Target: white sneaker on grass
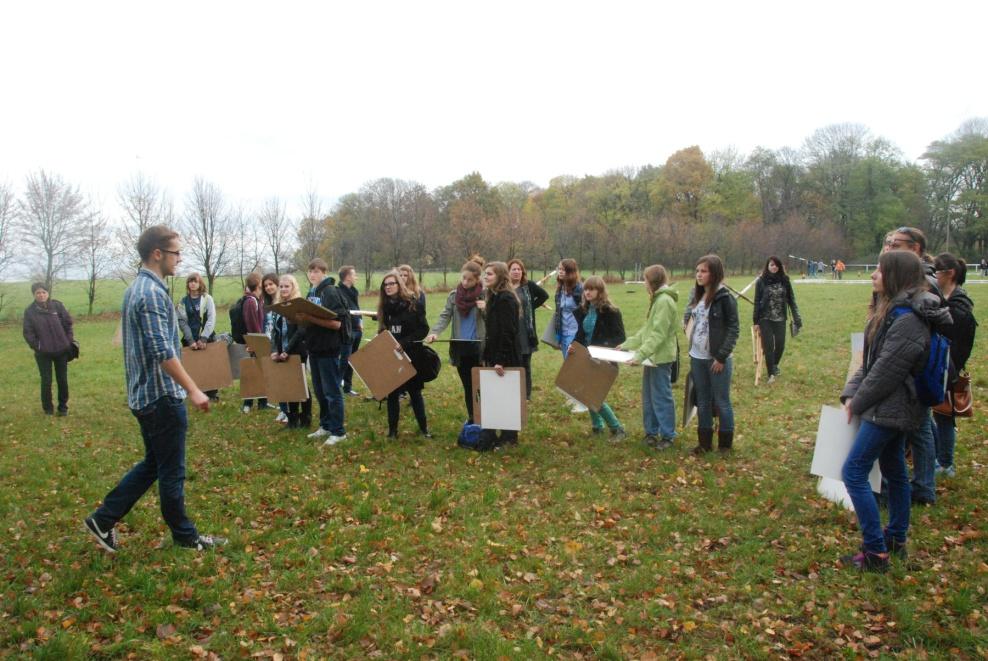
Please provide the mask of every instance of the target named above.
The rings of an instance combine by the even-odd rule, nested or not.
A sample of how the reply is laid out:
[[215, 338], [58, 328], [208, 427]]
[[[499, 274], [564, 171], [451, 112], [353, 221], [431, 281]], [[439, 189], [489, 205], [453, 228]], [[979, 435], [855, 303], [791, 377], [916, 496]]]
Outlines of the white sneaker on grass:
[[571, 413], [585, 413], [589, 410], [586, 406], [578, 402], [574, 402], [571, 408]]
[[241, 410], [243, 414], [249, 414], [251, 411], [251, 406], [249, 405], [244, 405]]
[[275, 422], [283, 423], [287, 423], [288, 419], [287, 420], [287, 415], [283, 412], [279, 412], [275, 419]]
[[323, 446], [332, 446], [338, 443], [346, 440], [346, 434], [336, 436], [338, 435], [330, 435], [328, 439], [324, 442]]
[[318, 439], [330, 435], [329, 431], [323, 428], [319, 427], [317, 430], [307, 435], [308, 438], [313, 439]]

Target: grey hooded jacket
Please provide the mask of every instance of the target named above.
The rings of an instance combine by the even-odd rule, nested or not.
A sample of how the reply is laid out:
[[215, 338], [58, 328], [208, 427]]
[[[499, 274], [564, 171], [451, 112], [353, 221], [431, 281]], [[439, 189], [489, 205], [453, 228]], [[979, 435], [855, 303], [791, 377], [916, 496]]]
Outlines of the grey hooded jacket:
[[852, 412], [863, 419], [879, 426], [907, 431], [918, 429], [927, 413], [927, 407], [918, 401], [913, 378], [926, 361], [929, 348], [930, 326], [940, 327], [951, 324], [949, 311], [940, 305], [939, 297], [927, 291], [912, 290], [899, 295], [891, 306], [910, 305], [917, 314], [906, 314], [893, 319], [890, 314], [870, 344], [866, 344], [863, 364], [846, 384], [840, 398], [842, 403], [850, 399]]

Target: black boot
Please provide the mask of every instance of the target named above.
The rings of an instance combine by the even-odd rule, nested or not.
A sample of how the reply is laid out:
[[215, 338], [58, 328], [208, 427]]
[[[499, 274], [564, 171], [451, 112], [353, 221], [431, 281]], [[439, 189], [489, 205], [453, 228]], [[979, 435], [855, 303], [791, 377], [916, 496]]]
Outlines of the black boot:
[[718, 430], [718, 450], [722, 453], [729, 453], [732, 449], [734, 433], [733, 430], [729, 431]]
[[289, 411], [287, 414], [287, 429], [291, 430], [298, 429], [300, 425], [300, 417], [298, 413]]
[[698, 445], [691, 451], [695, 455], [700, 455], [712, 451], [713, 429], [703, 429], [697, 428]]

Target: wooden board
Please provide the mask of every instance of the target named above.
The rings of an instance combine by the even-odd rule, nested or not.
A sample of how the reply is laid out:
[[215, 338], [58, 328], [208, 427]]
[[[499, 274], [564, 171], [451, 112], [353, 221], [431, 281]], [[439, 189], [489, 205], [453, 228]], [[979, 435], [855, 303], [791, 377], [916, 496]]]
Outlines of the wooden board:
[[415, 375], [416, 371], [409, 357], [400, 348], [397, 341], [390, 332], [385, 331], [377, 335], [357, 352], [350, 355], [349, 363], [360, 378], [367, 386], [375, 400], [381, 401]]
[[266, 397], [265, 380], [260, 363], [260, 359], [248, 357], [241, 359], [239, 364], [240, 384], [240, 395], [241, 399], [250, 399]]
[[301, 402], [307, 400], [309, 396], [307, 381], [304, 368], [298, 355], [289, 355], [288, 360], [281, 362], [272, 361], [268, 355], [257, 359], [263, 372], [266, 396], [270, 402]]
[[271, 343], [269, 338], [264, 333], [247, 333], [244, 337], [247, 346], [249, 350], [259, 357], [265, 356], [269, 356], [271, 352]]
[[571, 352], [564, 361], [555, 381], [556, 387], [564, 393], [594, 411], [599, 411], [618, 374], [618, 367], [610, 362], [597, 360], [591, 357], [588, 350], [581, 344], [574, 341], [571, 345]]
[[498, 376], [494, 368], [474, 367], [471, 372], [472, 380], [472, 395], [474, 399], [474, 417], [475, 423], [486, 429], [512, 430], [521, 431], [527, 421], [527, 400], [525, 374], [524, 368], [504, 368], [504, 376]]
[[336, 314], [330, 310], [312, 302], [304, 298], [297, 298], [288, 301], [274, 304], [268, 307], [270, 310], [285, 317], [289, 322], [301, 325], [308, 325], [308, 322], [300, 323], [296, 320], [299, 313], [304, 313], [312, 317], [331, 320], [336, 318]]
[[181, 362], [191, 378], [202, 391], [216, 390], [233, 385], [233, 379], [227, 347], [223, 342], [214, 342], [206, 345], [204, 349], [194, 350], [189, 347], [183, 347]]

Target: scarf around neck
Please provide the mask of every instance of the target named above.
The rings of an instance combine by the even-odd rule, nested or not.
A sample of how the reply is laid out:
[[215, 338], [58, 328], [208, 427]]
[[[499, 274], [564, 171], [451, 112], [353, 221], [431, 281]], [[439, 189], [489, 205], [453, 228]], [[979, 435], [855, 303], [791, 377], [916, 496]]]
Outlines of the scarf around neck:
[[467, 317], [475, 306], [477, 301], [483, 293], [482, 285], [479, 283], [470, 289], [465, 289], [461, 283], [456, 286], [454, 302], [462, 318]]

